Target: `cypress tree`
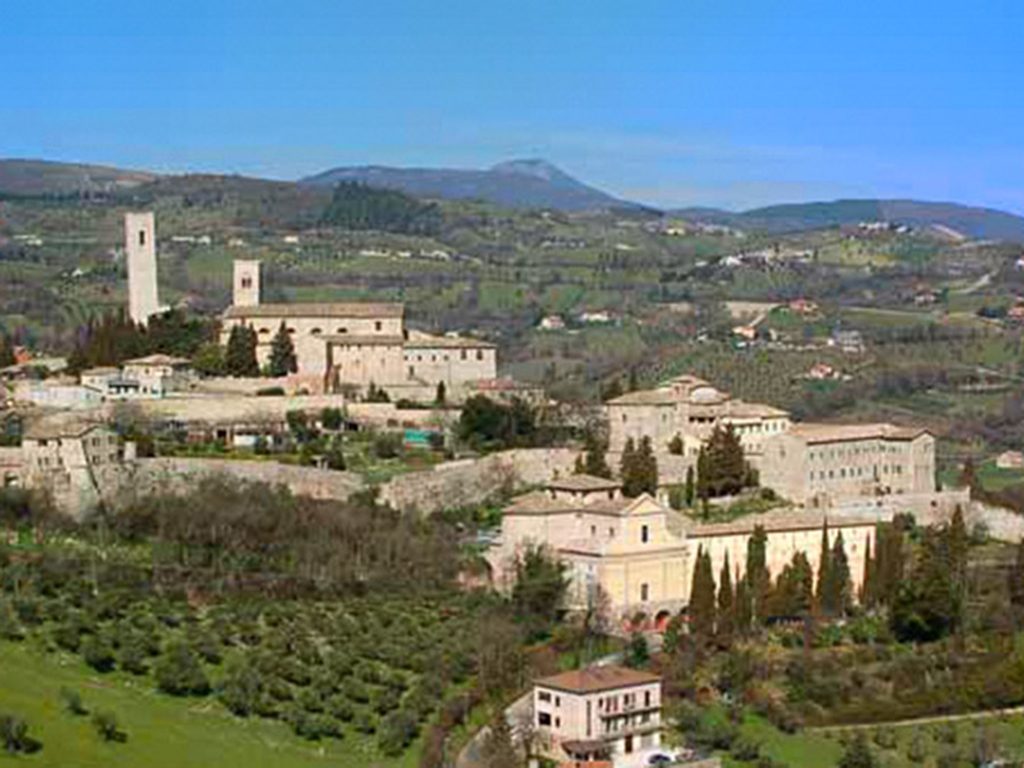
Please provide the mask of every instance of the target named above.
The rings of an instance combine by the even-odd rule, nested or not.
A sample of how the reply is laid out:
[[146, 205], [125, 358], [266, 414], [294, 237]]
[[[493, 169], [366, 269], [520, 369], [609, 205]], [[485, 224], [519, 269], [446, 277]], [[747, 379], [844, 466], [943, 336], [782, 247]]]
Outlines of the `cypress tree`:
[[640, 494], [637, 488], [639, 484], [637, 477], [637, 451], [635, 442], [633, 438], [629, 437], [626, 441], [621, 454], [620, 463], [620, 476], [623, 486], [623, 494], [629, 498]]
[[710, 495], [710, 477], [708, 456], [707, 451], [705, 446], [701, 446], [698, 453], [697, 461], [696, 484], [696, 494], [698, 499], [702, 502], [706, 502]]
[[653, 451], [652, 443], [648, 436], [644, 436], [641, 440], [638, 455], [638, 463], [641, 470], [642, 482], [643, 482], [642, 491], [654, 495], [657, 491], [659, 478], [658, 473], [657, 461]]
[[877, 588], [875, 584], [874, 569], [874, 564], [872, 555], [871, 536], [865, 536], [865, 552], [861, 586], [859, 598], [861, 603], [866, 609], [874, 606], [876, 599]]
[[1008, 590], [1015, 626], [1019, 626], [1021, 617], [1024, 613], [1024, 538], [1022, 538], [1016, 547], [1016, 557], [1008, 575]]
[[684, 492], [684, 497], [687, 508], [692, 508], [695, 496], [695, 477], [694, 468], [692, 465], [687, 468]]
[[776, 617], [787, 618], [805, 617], [809, 615], [813, 606], [813, 571], [804, 552], [795, 552], [791, 562], [786, 565], [779, 577], [772, 593], [771, 606], [771, 614]]
[[703, 645], [709, 642], [714, 636], [716, 616], [716, 606], [715, 585], [710, 556], [701, 546], [698, 551], [696, 559], [689, 606], [690, 628], [699, 644]]
[[845, 614], [850, 605], [851, 590], [849, 562], [845, 550], [841, 531], [837, 536], [830, 554], [830, 564], [823, 587], [823, 593], [820, 600], [823, 611], [826, 615], [838, 616]]
[[611, 469], [607, 462], [605, 453], [606, 447], [604, 443], [596, 436], [591, 433], [588, 433], [585, 440], [585, 448], [584, 471], [588, 474], [598, 477], [607, 478], [611, 478], [612, 474]]
[[756, 525], [747, 546], [746, 578], [750, 596], [752, 622], [758, 625], [762, 624], [767, 614], [767, 602], [771, 587], [771, 578], [767, 566], [766, 553], [767, 537], [763, 526]]
[[236, 325], [230, 331], [225, 358], [225, 367], [228, 374], [234, 377], [251, 377], [259, 375], [259, 368], [256, 356], [256, 331], [250, 327], [243, 325]]
[[821, 544], [820, 549], [815, 596], [820, 609], [827, 612], [825, 606], [826, 600], [825, 595], [830, 576], [829, 576], [831, 556], [831, 548], [829, 538], [828, 523], [826, 518], [823, 523]]
[[717, 610], [717, 627], [716, 631], [719, 646], [726, 649], [732, 646], [735, 629], [735, 612], [733, 587], [728, 552], [726, 552], [719, 579]]
[[280, 377], [297, 372], [297, 361], [293, 343], [284, 321], [282, 321], [279, 328], [272, 341], [268, 366], [270, 375], [274, 377]]
[[734, 603], [734, 631], [741, 637], [748, 637], [752, 623], [752, 607], [750, 591], [746, 577], [740, 577], [737, 573]]

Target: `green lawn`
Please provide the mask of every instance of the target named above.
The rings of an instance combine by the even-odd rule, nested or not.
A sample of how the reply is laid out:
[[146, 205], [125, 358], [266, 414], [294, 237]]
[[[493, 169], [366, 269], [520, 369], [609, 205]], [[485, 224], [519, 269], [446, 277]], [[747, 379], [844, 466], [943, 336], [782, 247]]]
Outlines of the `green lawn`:
[[[97, 675], [75, 657], [46, 655], [27, 644], [0, 643], [0, 713], [13, 713], [28, 721], [30, 735], [42, 743], [42, 749], [34, 755], [11, 757], [0, 751], [0, 765], [49, 766], [56, 768], [141, 768], [238, 767], [243, 768], [307, 766], [414, 766], [418, 758], [418, 744], [414, 744], [401, 759], [391, 760], [381, 757], [369, 740], [349, 733], [344, 741], [331, 740], [315, 743], [300, 740], [283, 724], [257, 718], [246, 720], [233, 717], [213, 699], [175, 699], [152, 691], [149, 685], [119, 674]], [[75, 717], [65, 712], [58, 692], [63, 685], [79, 691], [89, 711], [109, 710], [115, 713], [128, 740], [122, 744], [103, 743], [90, 725], [89, 716]]]

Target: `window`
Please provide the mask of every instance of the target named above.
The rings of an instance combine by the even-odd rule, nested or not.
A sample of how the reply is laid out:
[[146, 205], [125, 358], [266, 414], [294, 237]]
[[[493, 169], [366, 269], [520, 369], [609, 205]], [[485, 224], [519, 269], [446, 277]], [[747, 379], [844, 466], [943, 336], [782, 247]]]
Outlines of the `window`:
[[649, 540], [649, 529], [647, 525], [643, 525], [641, 528], [641, 542], [646, 544]]
[[539, 701], [546, 702], [551, 702], [551, 693], [544, 691], [538, 692], [538, 697]]
[[462, 351], [461, 349], [461, 359], [466, 361], [467, 357], [467, 350], [463, 349]]
[[552, 722], [550, 714], [545, 712], [538, 712], [538, 725], [541, 726], [550, 727]]
[[597, 529], [596, 525], [591, 525], [590, 535], [592, 536], [592, 537], [597, 535]]
[[640, 590], [640, 598], [641, 602], [647, 602], [649, 599], [649, 585], [646, 583], [642, 583]]
[[476, 357], [478, 361], [482, 361], [484, 359], [483, 350], [477, 350]]
[[644, 707], [651, 707], [651, 691], [645, 691], [644, 696]]
[[348, 332], [346, 327], [340, 327], [336, 329], [336, 333], [340, 334], [344, 334]]
[[379, 332], [380, 331], [382, 330], [382, 322], [378, 320], [379, 321], [375, 321], [375, 330]]
[[139, 246], [146, 246], [146, 234], [145, 230], [139, 230], [138, 235], [138, 242]]
[[556, 696], [555, 699], [555, 705], [556, 707], [560, 707], [560, 696]]
[[248, 276], [243, 276], [241, 279], [241, 287], [244, 289], [248, 289], [252, 287], [252, 278]]

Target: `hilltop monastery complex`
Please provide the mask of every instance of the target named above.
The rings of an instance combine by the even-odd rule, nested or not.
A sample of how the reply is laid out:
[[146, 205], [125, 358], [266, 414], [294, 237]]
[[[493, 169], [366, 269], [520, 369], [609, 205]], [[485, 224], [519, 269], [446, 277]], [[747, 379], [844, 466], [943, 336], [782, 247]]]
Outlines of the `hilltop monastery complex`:
[[261, 301], [261, 270], [259, 261], [239, 260], [234, 262], [233, 303], [223, 314], [222, 343], [226, 344], [232, 328], [238, 325], [252, 326], [257, 332], [257, 358], [262, 366], [269, 358], [272, 339], [282, 325], [291, 336], [296, 355], [299, 375], [323, 391], [337, 391], [345, 385], [364, 388], [370, 385], [392, 389], [407, 387], [435, 387], [442, 382], [450, 392], [470, 382], [495, 379], [497, 374], [496, 346], [488, 342], [457, 336], [436, 336], [408, 329], [404, 322], [404, 304], [363, 302], [267, 304]]
[[[680, 375], [652, 389], [624, 394], [604, 404], [610, 465], [615, 467], [626, 444], [649, 440], [658, 462], [660, 486], [656, 494], [626, 498], [618, 481], [570, 473], [576, 450], [569, 447], [516, 451], [483, 459], [442, 464], [418, 481], [437, 509], [468, 489], [493, 493], [502, 477], [536, 489], [513, 499], [504, 511], [500, 541], [488, 555], [497, 584], [508, 584], [517, 556], [530, 546], [544, 546], [566, 563], [571, 579], [570, 601], [574, 607], [586, 607], [599, 595], [615, 616], [625, 620], [642, 613], [650, 627], [659, 627], [688, 603], [696, 552], [709, 551], [716, 576], [724, 565], [741, 576], [749, 540], [757, 526], [765, 530], [767, 563], [773, 577], [801, 551], [816, 569], [825, 522], [832, 541], [842, 535], [856, 587], [862, 582], [866, 547], [872, 546], [876, 522], [903, 511], [933, 520], [970, 501], [965, 492], [936, 489], [935, 438], [927, 430], [882, 424], [795, 424], [785, 410], [736, 398], [694, 375]], [[221, 340], [224, 344], [237, 325], [255, 330], [259, 362], [267, 362], [273, 338], [283, 329], [291, 338], [297, 359], [297, 394], [274, 398], [241, 391], [241, 381], [200, 381], [188, 360], [157, 354], [82, 373], [78, 383], [22, 381], [23, 402], [56, 411], [89, 410], [92, 419], [53, 420], [27, 428], [20, 447], [0, 449], [3, 484], [43, 487], [77, 513], [104, 501], [103, 492], [146, 463], [105, 424], [111, 401], [134, 399], [152, 416], [184, 427], [205, 421], [214, 422], [213, 439], [237, 446], [248, 445], [267, 428], [285, 429], [287, 409], [302, 409], [314, 416], [327, 406], [346, 408], [347, 418], [357, 419], [360, 408], [387, 410], [358, 425], [397, 430], [415, 427], [443, 430], [459, 411], [401, 410], [393, 403], [359, 403], [354, 396], [373, 385], [387, 390], [393, 399], [432, 401], [440, 383], [455, 403], [478, 391], [498, 396], [496, 345], [464, 336], [426, 334], [407, 328], [403, 304], [372, 302], [264, 303], [260, 261], [234, 261], [232, 303], [222, 314]], [[733, 429], [762, 486], [783, 499], [781, 510], [715, 524], [699, 522], [667, 506], [668, 490], [681, 484], [716, 427]], [[141, 325], [162, 310], [157, 293], [153, 214], [130, 214], [125, 221], [130, 316]], [[328, 470], [292, 467], [309, 487], [334, 489], [339, 475]], [[458, 486], [442, 484], [445, 467], [453, 467]], [[273, 463], [263, 462], [259, 477], [266, 477]], [[264, 388], [268, 379], [252, 379], [247, 384]], [[225, 467], [236, 468], [247, 462], [224, 462]]]

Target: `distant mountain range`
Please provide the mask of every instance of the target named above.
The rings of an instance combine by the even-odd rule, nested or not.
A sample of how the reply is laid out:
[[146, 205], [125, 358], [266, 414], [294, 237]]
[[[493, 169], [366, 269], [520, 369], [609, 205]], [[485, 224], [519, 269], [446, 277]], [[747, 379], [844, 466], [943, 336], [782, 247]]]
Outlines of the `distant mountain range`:
[[513, 208], [548, 208], [567, 211], [606, 210], [644, 207], [635, 203], [622, 200], [579, 181], [548, 162], [537, 158], [503, 162], [485, 170], [468, 170], [421, 168], [400, 168], [380, 166], [338, 167], [300, 180], [300, 184], [331, 186], [344, 181], [359, 182], [372, 186], [396, 189], [414, 196], [447, 199], [478, 199]]
[[124, 170], [107, 166], [20, 159], [0, 159], [0, 194], [15, 195], [52, 195], [109, 192], [135, 187], [155, 180], [157, 175], [149, 172]]
[[[131, 192], [133, 196], [151, 197], [188, 180], [193, 186], [199, 181], [208, 186], [220, 179], [234, 188], [243, 185], [247, 188], [264, 186], [272, 199], [296, 197], [311, 204], [332, 186], [343, 181], [357, 181], [371, 186], [394, 189], [419, 197], [439, 199], [479, 199], [510, 208], [545, 208], [572, 212], [595, 211], [625, 211], [658, 213], [655, 209], [621, 199], [579, 181], [552, 164], [540, 159], [513, 160], [482, 170], [399, 168], [380, 166], [337, 167], [292, 183], [230, 176], [174, 176], [94, 165], [18, 159], [0, 159], [0, 195], [50, 195]], [[1024, 242], [1024, 217], [998, 210], [956, 204], [906, 200], [862, 199], [777, 205], [736, 212], [698, 206], [670, 211], [666, 215], [700, 222], [730, 226], [742, 230], [776, 233], [795, 232], [883, 220], [917, 227], [936, 226], [948, 228], [970, 238]]]
[[949, 228], [969, 238], [1024, 242], [1024, 217], [993, 209], [967, 206], [953, 203], [890, 199], [857, 199], [776, 205], [737, 212], [708, 208], [689, 208], [672, 211], [668, 214], [689, 220], [728, 226], [743, 230], [777, 233], [795, 232], [869, 222], [890, 222], [918, 227], [937, 226]]

